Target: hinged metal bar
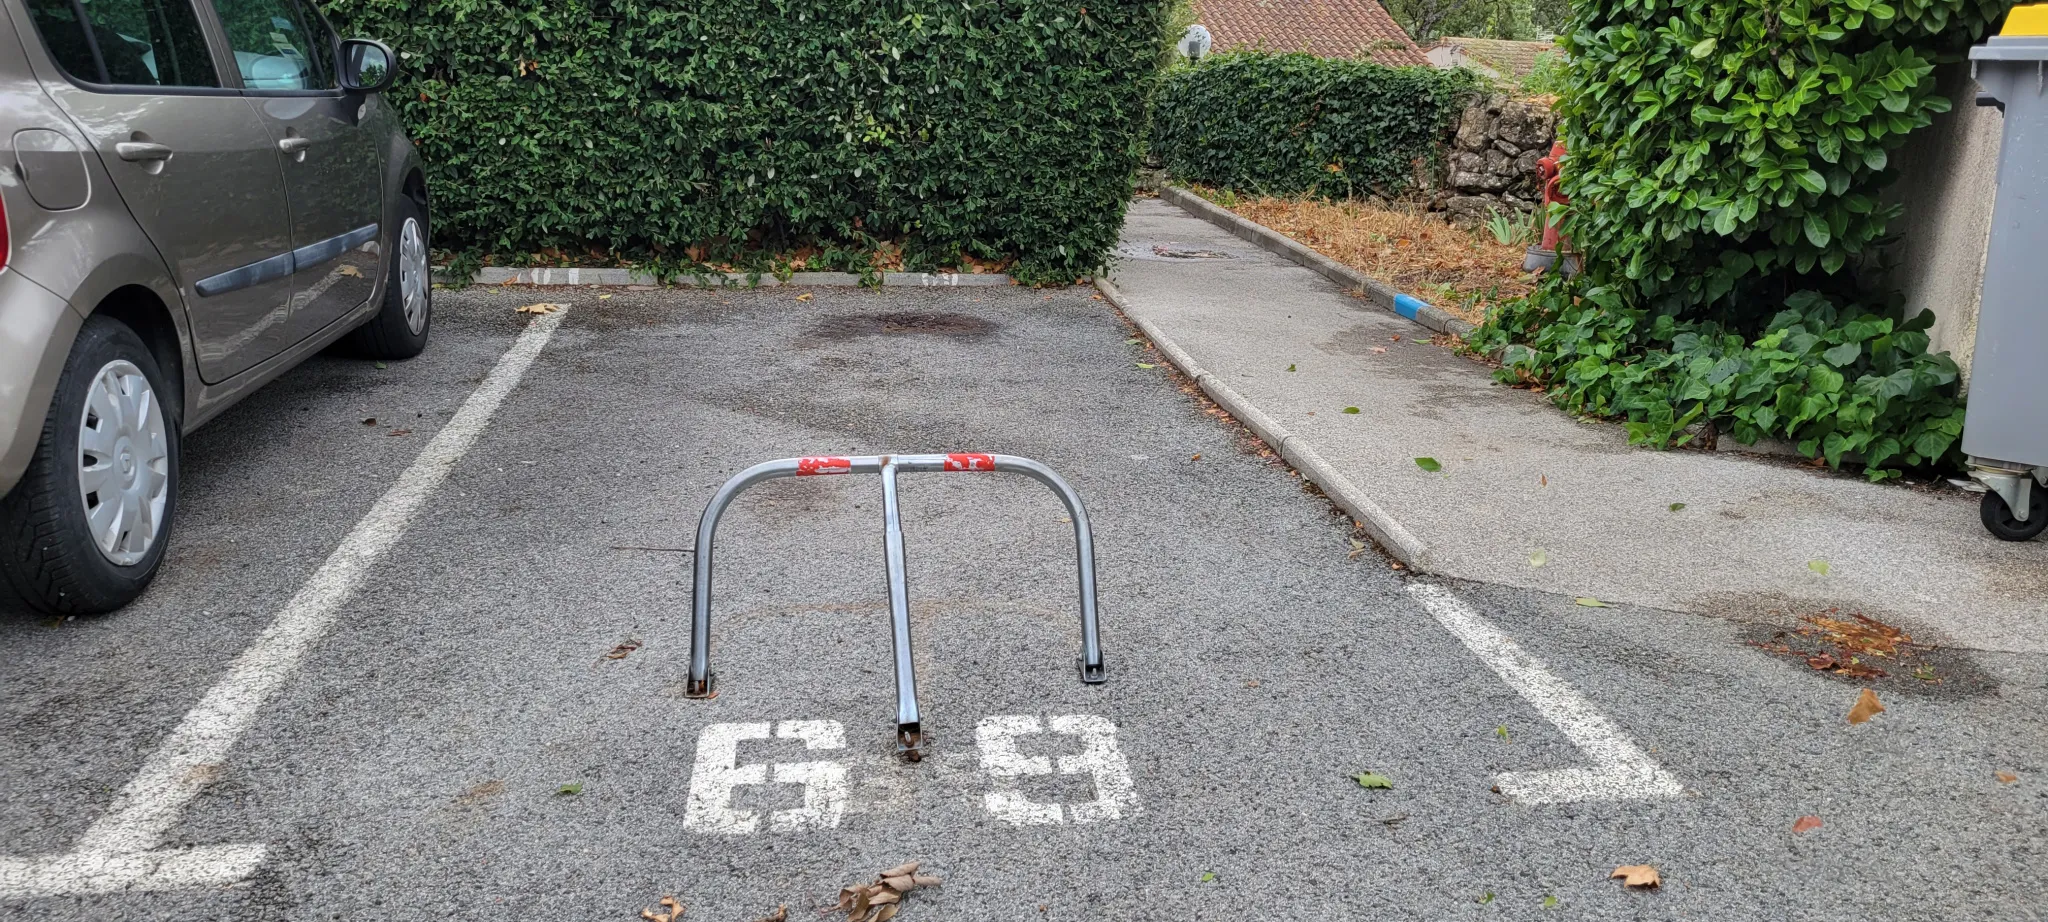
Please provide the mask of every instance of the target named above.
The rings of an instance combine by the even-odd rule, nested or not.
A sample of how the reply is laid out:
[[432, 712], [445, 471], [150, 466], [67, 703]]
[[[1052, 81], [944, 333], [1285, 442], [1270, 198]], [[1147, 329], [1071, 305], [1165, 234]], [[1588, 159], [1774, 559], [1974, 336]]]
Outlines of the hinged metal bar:
[[906, 472], [1015, 473], [1034, 479], [1058, 494], [1074, 525], [1081, 618], [1081, 655], [1078, 663], [1082, 682], [1094, 685], [1107, 680], [1100, 641], [1092, 534], [1080, 496], [1054, 471], [1033, 459], [998, 454], [959, 453], [943, 454], [808, 457], [780, 459], [756, 464], [728, 480], [713, 496], [700, 519], [695, 543], [692, 644], [686, 697], [709, 698], [716, 687], [708, 665], [714, 536], [719, 520], [734, 497], [755, 483], [785, 477], [877, 472], [882, 477], [885, 552], [896, 672], [898, 748], [910, 760], [921, 759], [922, 729], [917, 699], [910, 631], [905, 559], [897, 496], [897, 474]]

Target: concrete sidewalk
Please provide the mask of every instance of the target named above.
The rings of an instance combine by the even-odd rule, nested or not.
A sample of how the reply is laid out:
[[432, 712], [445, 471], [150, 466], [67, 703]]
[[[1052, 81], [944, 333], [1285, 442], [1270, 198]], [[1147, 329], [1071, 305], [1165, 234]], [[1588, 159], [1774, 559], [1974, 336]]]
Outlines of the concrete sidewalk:
[[[1175, 362], [1376, 533], [1390, 552], [1423, 571], [1583, 597], [1744, 619], [1783, 619], [1836, 606], [1903, 625], [1917, 640], [1994, 651], [2048, 652], [2048, 542], [2006, 544], [1982, 531], [1973, 494], [1883, 485], [1750, 455], [1632, 449], [1619, 425], [1575, 422], [1540, 395], [1497, 385], [1483, 365], [1426, 341], [1430, 331], [1339, 290], [1314, 272], [1258, 248], [1168, 203], [1147, 199], [1133, 205], [1124, 230], [1124, 254], [1105, 289]], [[1219, 257], [1152, 258], [1156, 248]], [[1417, 457], [1436, 458], [1442, 473], [1421, 470]]]

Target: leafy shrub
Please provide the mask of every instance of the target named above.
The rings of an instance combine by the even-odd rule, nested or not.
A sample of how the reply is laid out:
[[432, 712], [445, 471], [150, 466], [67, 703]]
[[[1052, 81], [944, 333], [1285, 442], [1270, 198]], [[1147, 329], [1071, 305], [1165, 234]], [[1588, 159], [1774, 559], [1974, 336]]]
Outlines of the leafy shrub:
[[2006, 9], [2000, 0], [1686, 0], [1588, 0], [1577, 4], [1564, 45], [1570, 58], [1559, 108], [1565, 127], [1566, 230], [1585, 257], [1586, 274], [1574, 282], [1549, 280], [1528, 301], [1503, 308], [1476, 337], [1483, 347], [1511, 343], [1503, 376], [1550, 384], [1559, 403], [1581, 411], [1626, 416], [1633, 440], [1663, 447], [1701, 416], [1729, 425], [1740, 442], [1778, 435], [1833, 465], [1858, 452], [1874, 479], [1950, 458], [1963, 421], [1952, 360], [1926, 352], [1931, 314], [1904, 321], [1895, 297], [1871, 287], [1858, 262], [1872, 256], [1900, 208], [1879, 201], [1893, 150], [1950, 104], [1933, 85], [1934, 63], [1980, 37]]
[[1556, 50], [1542, 52], [1535, 56], [1531, 72], [1518, 80], [1520, 92], [1526, 95], [1557, 95], [1564, 92], [1569, 75], [1569, 70], [1564, 53]]
[[404, 73], [389, 95], [425, 157], [440, 243], [472, 251], [517, 252], [590, 245], [716, 262], [811, 244], [851, 261], [887, 243], [900, 244], [907, 268], [939, 268], [972, 258], [1017, 261], [1012, 270], [1022, 281], [1068, 281], [1091, 271], [1116, 240], [1143, 140], [1141, 112], [1160, 57], [1162, 2], [1082, 4], [1049, 0], [717, 0], [326, 0], [326, 8], [351, 33], [380, 37], [401, 51]]
[[1167, 75], [1155, 98], [1152, 149], [1172, 175], [1186, 182], [1274, 195], [1349, 196], [1370, 192], [1389, 194], [1405, 189], [1415, 176], [1417, 160], [1434, 165], [1441, 158], [1443, 138], [1459, 111], [1479, 87], [1478, 78], [1466, 71], [1414, 67], [1392, 68], [1360, 60], [1320, 58], [1302, 53], [1235, 52], [1213, 55], [1191, 67], [1177, 68]]

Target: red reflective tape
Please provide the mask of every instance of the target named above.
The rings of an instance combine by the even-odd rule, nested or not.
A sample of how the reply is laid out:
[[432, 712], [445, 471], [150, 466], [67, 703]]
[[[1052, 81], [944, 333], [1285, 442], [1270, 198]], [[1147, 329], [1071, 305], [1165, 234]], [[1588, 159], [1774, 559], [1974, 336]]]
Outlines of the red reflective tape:
[[802, 476], [850, 473], [851, 463], [848, 457], [799, 457], [797, 475]]
[[943, 470], [950, 472], [988, 472], [996, 469], [991, 455], [978, 453], [955, 453], [947, 455]]

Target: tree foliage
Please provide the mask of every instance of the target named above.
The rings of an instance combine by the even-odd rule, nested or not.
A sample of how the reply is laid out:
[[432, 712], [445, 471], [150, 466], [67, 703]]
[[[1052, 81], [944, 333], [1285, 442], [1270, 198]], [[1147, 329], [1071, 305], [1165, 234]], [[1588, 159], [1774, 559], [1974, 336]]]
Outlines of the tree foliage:
[[1478, 89], [1478, 80], [1469, 71], [1413, 67], [1393, 68], [1362, 60], [1322, 58], [1302, 53], [1231, 52], [1168, 73], [1156, 97], [1151, 150], [1177, 179], [1218, 187], [1280, 195], [1350, 196], [1372, 192], [1388, 194], [1405, 189], [1415, 176], [1418, 162], [1433, 163], [1458, 112]]
[[1583, 411], [1626, 416], [1634, 440], [1659, 445], [1685, 441], [1680, 430], [1699, 418], [1716, 419], [1746, 443], [1765, 436], [1789, 438], [1832, 465], [1860, 453], [1874, 478], [1947, 458], [1962, 427], [1955, 366], [1946, 354], [1927, 354], [1929, 313], [1905, 321], [1896, 301], [1864, 269], [1900, 208], [1879, 198], [1900, 144], [1951, 104], [1935, 91], [1934, 64], [1979, 37], [2005, 12], [2000, 0], [1589, 0], [1579, 4], [1564, 46], [1571, 59], [1559, 108], [1565, 127], [1566, 230], [1584, 256], [1587, 272], [1578, 282], [1549, 281], [1530, 299], [1502, 310], [1481, 333], [1481, 343], [1511, 346], [1504, 375], [1549, 383], [1558, 402]]
[[481, 253], [592, 245], [723, 261], [809, 244], [857, 261], [884, 244], [901, 245], [908, 268], [951, 267], [963, 257], [1017, 260], [1012, 271], [1027, 281], [1070, 281], [1091, 271], [1116, 240], [1141, 146], [1145, 97], [1160, 60], [1163, 2], [1079, 4], [1049, 0], [718, 0], [327, 0], [326, 9], [352, 33], [383, 38], [401, 52], [404, 74], [389, 94], [425, 158], [440, 242]]

